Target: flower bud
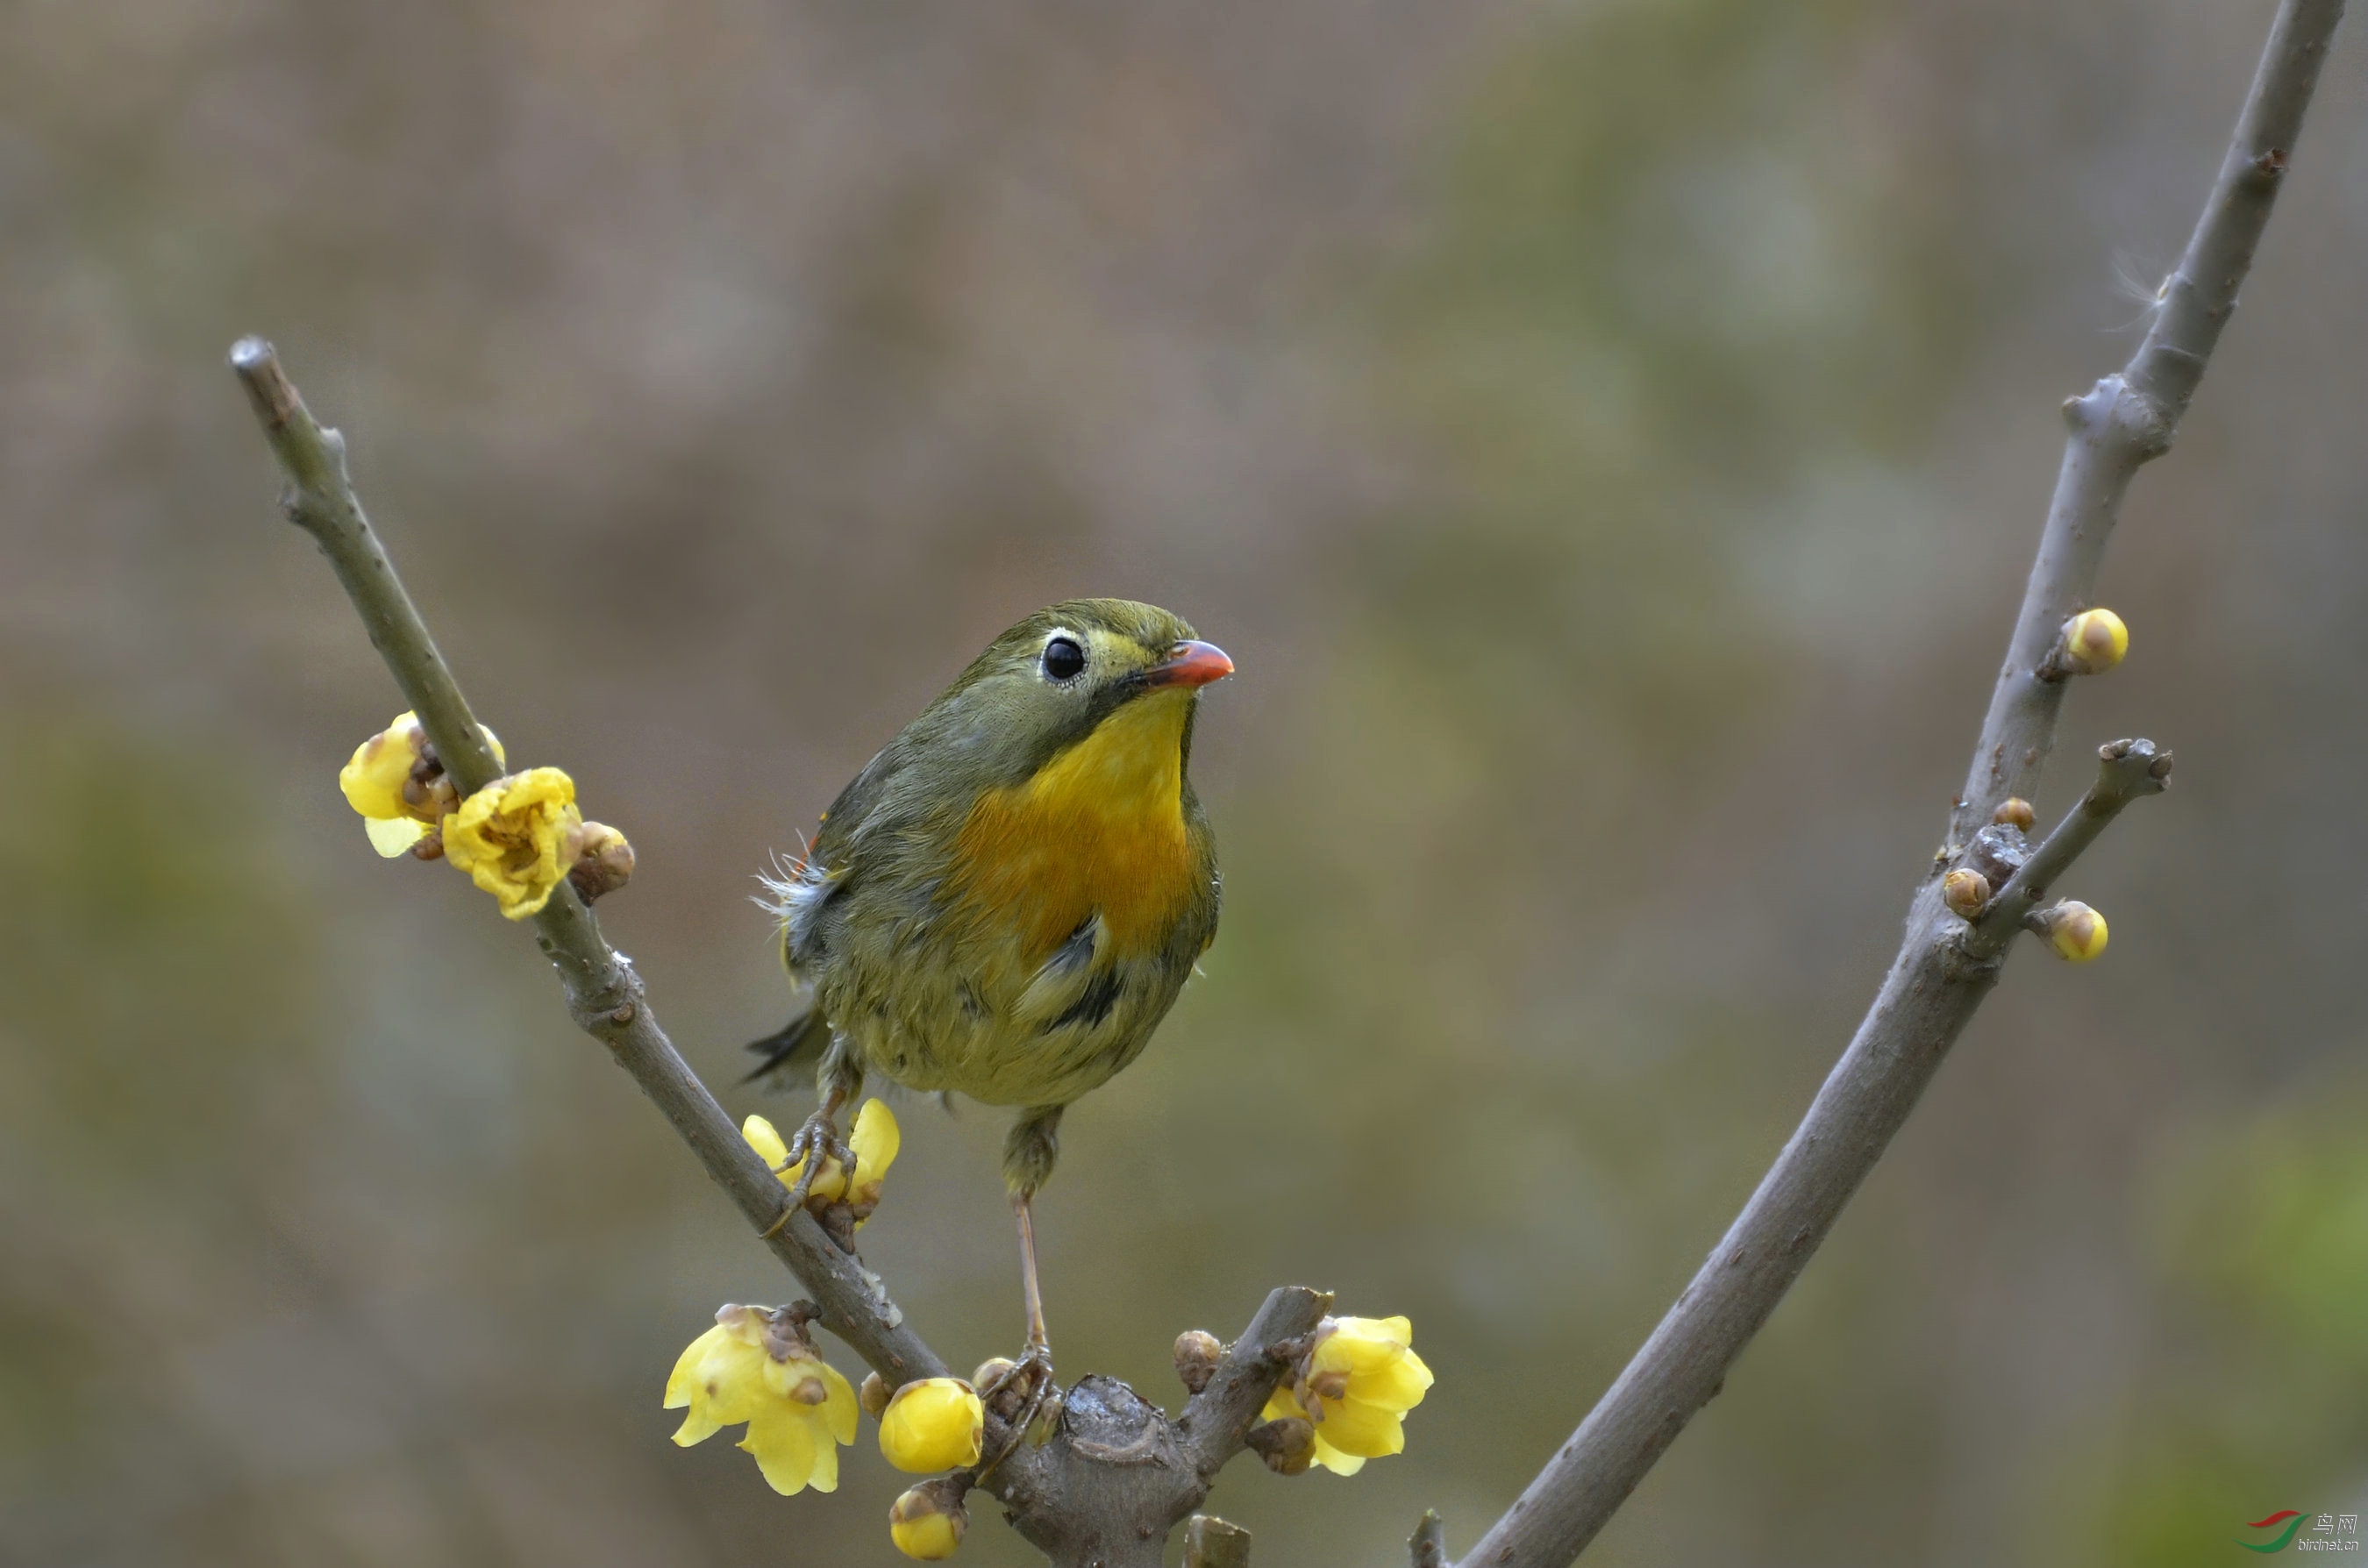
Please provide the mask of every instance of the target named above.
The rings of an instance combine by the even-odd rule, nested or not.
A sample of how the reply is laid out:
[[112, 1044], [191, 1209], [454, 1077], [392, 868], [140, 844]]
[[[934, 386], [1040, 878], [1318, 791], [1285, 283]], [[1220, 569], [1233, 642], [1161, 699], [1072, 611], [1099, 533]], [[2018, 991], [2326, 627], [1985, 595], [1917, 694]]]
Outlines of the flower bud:
[[631, 880], [635, 865], [635, 852], [621, 832], [607, 824], [586, 820], [570, 837], [568, 846], [573, 852], [568, 879], [581, 898], [588, 903], [624, 886]]
[[1952, 912], [1967, 921], [1976, 919], [1989, 901], [1992, 891], [1987, 880], [1979, 871], [1960, 868], [1948, 872], [1942, 881], [1943, 901]]
[[2009, 797], [1999, 804], [1994, 812], [1992, 823], [2010, 825], [2026, 834], [2032, 830], [2035, 822], [2035, 814], [2029, 801], [2020, 797]]
[[2123, 661], [2128, 648], [2128, 629], [2112, 610], [2098, 608], [2077, 614], [2066, 623], [2055, 661], [2063, 672], [2091, 676], [2110, 670]]
[[2108, 927], [2104, 917], [2091, 907], [2078, 901], [2063, 900], [2029, 916], [2027, 923], [2046, 938], [2052, 949], [2064, 959], [2076, 962], [2089, 962], [2102, 953], [2108, 943]]
[[904, 1555], [921, 1561], [939, 1561], [951, 1557], [967, 1530], [967, 1513], [959, 1494], [941, 1483], [931, 1483], [907, 1490], [895, 1500], [889, 1513], [892, 1541]]
[[1301, 1416], [1287, 1416], [1267, 1421], [1247, 1432], [1245, 1441], [1274, 1472], [1288, 1476], [1304, 1473], [1315, 1459], [1315, 1433], [1312, 1423]]
[[895, 1392], [880, 1419], [880, 1444], [882, 1454], [896, 1469], [914, 1473], [956, 1469], [977, 1463], [983, 1449], [984, 1412], [980, 1399], [969, 1383], [951, 1378], [933, 1378], [909, 1383]]
[[878, 1372], [874, 1370], [867, 1374], [859, 1390], [859, 1399], [862, 1408], [876, 1420], [883, 1414], [890, 1401], [890, 1392]]
[[1224, 1347], [1212, 1334], [1196, 1329], [1180, 1334], [1175, 1342], [1173, 1353], [1175, 1366], [1180, 1380], [1189, 1392], [1196, 1394], [1201, 1392], [1212, 1378]]

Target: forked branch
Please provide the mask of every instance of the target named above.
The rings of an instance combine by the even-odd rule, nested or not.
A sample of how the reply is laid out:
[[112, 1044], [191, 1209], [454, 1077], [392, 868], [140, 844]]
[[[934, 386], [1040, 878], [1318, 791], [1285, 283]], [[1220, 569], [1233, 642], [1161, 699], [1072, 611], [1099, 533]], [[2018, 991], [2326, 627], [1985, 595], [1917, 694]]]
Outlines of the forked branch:
[[[2126, 367], [2065, 407], [2071, 435], [2007, 658], [1932, 874], [1912, 900], [1902, 944], [1865, 1018], [1800, 1124], [1736, 1220], [1640, 1350], [1568, 1440], [1462, 1561], [1466, 1568], [1558, 1568], [1577, 1558], [1724, 1380], [1907, 1119], [1950, 1048], [1996, 982], [2008, 945], [2034, 900], [2127, 801], [2161, 787], [2151, 746], [2105, 756], [2099, 788], [2016, 873], [1971, 928], [1942, 903], [1941, 873], [1962, 858], [2004, 800], [2032, 794], [2053, 744], [2066, 687], [2053, 657], [2068, 619], [2091, 605], [2104, 548], [2135, 471], [2169, 449], [2231, 312], [2289, 163], [2344, 0], [2283, 0], [2218, 178], [2177, 271], [2164, 283], [2150, 331]], [[1425, 1535], [1412, 1543], [1417, 1568], [1427, 1568]]]

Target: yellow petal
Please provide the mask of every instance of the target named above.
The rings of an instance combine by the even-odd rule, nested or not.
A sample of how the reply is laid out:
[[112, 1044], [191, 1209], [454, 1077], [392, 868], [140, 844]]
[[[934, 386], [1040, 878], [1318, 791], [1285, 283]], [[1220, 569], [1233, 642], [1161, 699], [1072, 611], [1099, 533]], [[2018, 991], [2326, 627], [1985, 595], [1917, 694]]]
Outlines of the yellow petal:
[[1392, 1361], [1367, 1373], [1350, 1375], [1349, 1396], [1391, 1410], [1404, 1412], [1419, 1403], [1434, 1379], [1429, 1368], [1409, 1349]]
[[1345, 1317], [1335, 1320], [1334, 1328], [1317, 1346], [1312, 1361], [1316, 1370], [1340, 1370], [1353, 1374], [1372, 1370], [1395, 1359], [1411, 1345], [1411, 1322], [1403, 1316], [1386, 1319]]
[[365, 831], [374, 849], [381, 858], [397, 858], [404, 855], [431, 830], [425, 823], [407, 817], [365, 817]]
[[1364, 1457], [1348, 1454], [1332, 1445], [1325, 1438], [1323, 1426], [1317, 1426], [1315, 1443], [1314, 1462], [1340, 1476], [1352, 1476], [1360, 1471], [1366, 1461]]
[[[739, 1448], [754, 1455], [765, 1478], [777, 1493], [792, 1496], [814, 1480], [817, 1466], [814, 1426], [809, 1419], [773, 1403], [755, 1413]], [[836, 1483], [835, 1451], [833, 1448], [832, 1485]]]
[[1344, 1454], [1368, 1459], [1397, 1454], [1404, 1449], [1403, 1426], [1398, 1413], [1352, 1398], [1340, 1401], [1323, 1400], [1325, 1418], [1315, 1428], [1324, 1440]]
[[368, 819], [390, 819], [405, 816], [408, 810], [402, 797], [402, 789], [426, 742], [412, 711], [400, 714], [384, 731], [363, 742], [339, 773], [339, 786], [354, 811]]
[[1306, 1413], [1288, 1385], [1278, 1387], [1262, 1410], [1260, 1419], [1264, 1421], [1293, 1417], [1305, 1418]]
[[983, 1405], [969, 1383], [953, 1378], [935, 1378], [906, 1384], [896, 1392], [880, 1420], [880, 1447], [884, 1457], [898, 1470], [917, 1473], [957, 1469], [977, 1462], [982, 1454]]
[[858, 1434], [860, 1403], [854, 1390], [847, 1379], [825, 1362], [820, 1369], [827, 1392], [826, 1403], [823, 1408], [825, 1426], [835, 1443], [852, 1446]]
[[668, 1380], [665, 1408], [688, 1408], [686, 1418], [672, 1438], [678, 1445], [688, 1447], [701, 1441], [723, 1426], [745, 1420], [756, 1370], [750, 1358], [762, 1358], [762, 1352], [743, 1344], [730, 1327], [720, 1324], [701, 1335], [686, 1349]]
[[495, 898], [507, 919], [523, 919], [541, 910], [571, 866], [564, 847], [581, 821], [572, 779], [561, 769], [545, 767], [502, 777], [468, 797], [443, 823], [445, 858]]
[[[788, 1155], [787, 1146], [770, 1121], [761, 1115], [751, 1114], [745, 1120], [742, 1129], [743, 1138], [768, 1166], [780, 1167]], [[792, 1175], [784, 1173], [785, 1186], [793, 1180]], [[802, 1167], [791, 1167], [791, 1173]]]
[[901, 1150], [901, 1132], [893, 1112], [883, 1101], [876, 1098], [867, 1101], [859, 1113], [848, 1142], [857, 1158], [857, 1178], [863, 1183], [882, 1178]]

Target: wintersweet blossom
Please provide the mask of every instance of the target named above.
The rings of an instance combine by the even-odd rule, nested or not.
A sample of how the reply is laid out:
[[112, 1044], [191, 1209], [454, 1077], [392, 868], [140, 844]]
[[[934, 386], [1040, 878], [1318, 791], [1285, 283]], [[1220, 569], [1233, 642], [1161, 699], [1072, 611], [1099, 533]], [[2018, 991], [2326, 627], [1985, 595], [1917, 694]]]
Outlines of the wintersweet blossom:
[[836, 1490], [838, 1471], [837, 1447], [853, 1443], [858, 1425], [857, 1398], [846, 1379], [817, 1356], [798, 1322], [787, 1311], [728, 1304], [717, 1311], [715, 1326], [692, 1342], [680, 1356], [667, 1381], [664, 1408], [688, 1408], [688, 1415], [672, 1440], [685, 1448], [702, 1441], [723, 1426], [745, 1423], [747, 1430], [738, 1447], [754, 1455], [767, 1482], [780, 1494], [794, 1494], [810, 1485], [823, 1493]]
[[881, 1416], [879, 1437], [882, 1452], [894, 1467], [912, 1474], [963, 1468], [977, 1462], [982, 1453], [984, 1421], [983, 1403], [970, 1383], [948, 1376], [913, 1381], [897, 1390]]
[[1404, 1449], [1403, 1415], [1420, 1402], [1434, 1378], [1412, 1348], [1410, 1320], [1401, 1316], [1383, 1319], [1352, 1317], [1326, 1318], [1319, 1327], [1317, 1340], [1290, 1381], [1279, 1387], [1263, 1410], [1263, 1420], [1301, 1417], [1314, 1425], [1315, 1462], [1339, 1475], [1355, 1474], [1368, 1459], [1400, 1453]]
[[[391, 858], [409, 852], [457, 802], [414, 711], [405, 711], [357, 748], [337, 779], [350, 806], [363, 818], [369, 839], [381, 855]], [[503, 747], [489, 728], [483, 733], [498, 764], [504, 757]]]
[[462, 801], [442, 826], [445, 857], [495, 898], [507, 919], [520, 920], [540, 912], [575, 861], [583, 827], [572, 778], [559, 767], [539, 767], [499, 778]]

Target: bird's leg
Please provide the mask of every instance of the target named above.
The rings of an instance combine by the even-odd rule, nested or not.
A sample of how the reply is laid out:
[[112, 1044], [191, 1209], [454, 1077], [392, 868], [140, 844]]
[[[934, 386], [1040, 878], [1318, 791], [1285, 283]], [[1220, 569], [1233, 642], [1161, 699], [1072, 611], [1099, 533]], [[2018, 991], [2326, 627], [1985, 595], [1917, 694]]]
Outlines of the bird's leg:
[[839, 1135], [835, 1119], [837, 1110], [861, 1092], [862, 1071], [851, 1062], [843, 1040], [835, 1037], [824, 1058], [819, 1073], [817, 1109], [799, 1126], [787, 1142], [783, 1161], [772, 1168], [779, 1174], [804, 1163], [803, 1170], [789, 1192], [789, 1202], [780, 1218], [765, 1233], [768, 1238], [788, 1222], [789, 1217], [803, 1207], [826, 1159], [840, 1164], [850, 1189], [855, 1182], [857, 1157], [851, 1146]]
[[1017, 1424], [1022, 1429], [1057, 1389], [1045, 1323], [1032, 1221], [1032, 1199], [1049, 1176], [1057, 1157], [1057, 1128], [1064, 1107], [1030, 1109], [1013, 1128], [1008, 1139], [1004, 1163], [1020, 1246], [1027, 1343], [1021, 1358], [996, 1383], [999, 1389], [1024, 1379], [1029, 1402]]
[[1011, 1195], [1020, 1245], [1024, 1307], [1027, 1323], [1027, 1357], [1042, 1357], [1049, 1367], [1049, 1341], [1045, 1325], [1032, 1222], [1032, 1194], [1023, 1190]]

